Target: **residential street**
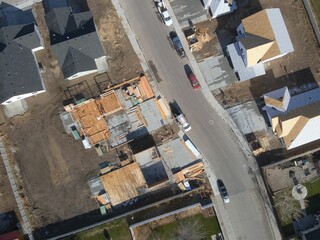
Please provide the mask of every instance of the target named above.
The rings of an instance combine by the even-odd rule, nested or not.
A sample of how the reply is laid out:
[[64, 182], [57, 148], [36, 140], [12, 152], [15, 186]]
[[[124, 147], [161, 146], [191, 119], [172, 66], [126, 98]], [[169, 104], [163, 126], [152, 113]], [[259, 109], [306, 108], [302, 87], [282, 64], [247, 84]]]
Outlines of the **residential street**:
[[230, 197], [230, 202], [224, 206], [229, 215], [236, 239], [247, 239], [251, 240], [260, 239], [265, 240], [274, 239], [264, 208], [263, 201], [259, 193], [258, 188], [254, 182], [252, 173], [246, 162], [245, 156], [240, 148], [234, 135], [230, 131], [227, 125], [210, 106], [200, 90], [197, 91], [193, 90], [184, 70], [184, 65], [189, 63], [187, 58], [181, 59], [175, 51], [170, 42], [169, 33], [173, 29], [164, 25], [160, 20], [157, 14], [153, 1], [130, 1], [120, 0], [121, 4], [125, 11], [125, 13], [143, 51], [151, 67], [157, 78], [158, 84], [162, 92], [168, 101], [175, 99], [184, 113], [192, 128], [188, 135], [208, 160], [215, 174], [217, 179], [222, 179], [228, 190]]

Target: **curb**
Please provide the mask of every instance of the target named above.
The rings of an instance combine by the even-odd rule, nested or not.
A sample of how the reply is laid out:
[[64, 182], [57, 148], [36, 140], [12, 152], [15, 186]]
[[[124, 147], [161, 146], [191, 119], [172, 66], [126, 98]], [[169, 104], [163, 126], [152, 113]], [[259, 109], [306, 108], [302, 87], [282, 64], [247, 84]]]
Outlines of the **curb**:
[[[247, 142], [242, 135], [239, 129], [228, 113], [224, 110], [211, 93], [201, 72], [199, 67], [193, 55], [190, 51], [186, 51], [187, 58], [188, 58], [196, 76], [202, 87], [202, 92], [204, 96], [208, 102], [211, 106], [217, 113], [227, 124], [231, 132], [235, 135], [235, 139], [243, 150], [243, 154], [245, 155], [247, 160], [246, 164], [253, 170], [253, 172], [257, 187], [264, 203], [265, 211], [271, 229], [274, 237], [274, 239], [282, 239], [272, 207], [271, 203], [266, 190], [259, 168], [255, 159]], [[179, 38], [182, 44], [185, 49], [189, 49], [189, 46], [173, 11], [168, 1], [169, 0], [163, 0], [167, 6], [168, 10], [170, 14], [173, 19], [173, 24]]]

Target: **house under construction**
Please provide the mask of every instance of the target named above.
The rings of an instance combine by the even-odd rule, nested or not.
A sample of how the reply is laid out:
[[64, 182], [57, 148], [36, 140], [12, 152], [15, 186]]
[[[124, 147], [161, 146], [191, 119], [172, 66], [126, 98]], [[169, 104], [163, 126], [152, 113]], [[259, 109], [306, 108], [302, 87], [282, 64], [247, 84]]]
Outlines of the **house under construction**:
[[[148, 81], [144, 75], [124, 82], [107, 89], [98, 98], [85, 100], [84, 98], [78, 99], [72, 99], [66, 102], [65, 109], [66, 111], [61, 118], [68, 133], [72, 132], [76, 140], [81, 139], [86, 149], [93, 146], [106, 145], [110, 148], [114, 148], [132, 140], [143, 136], [154, 131], [167, 123], [170, 116], [170, 112], [160, 97], [156, 98]], [[77, 94], [79, 97], [81, 94]]]

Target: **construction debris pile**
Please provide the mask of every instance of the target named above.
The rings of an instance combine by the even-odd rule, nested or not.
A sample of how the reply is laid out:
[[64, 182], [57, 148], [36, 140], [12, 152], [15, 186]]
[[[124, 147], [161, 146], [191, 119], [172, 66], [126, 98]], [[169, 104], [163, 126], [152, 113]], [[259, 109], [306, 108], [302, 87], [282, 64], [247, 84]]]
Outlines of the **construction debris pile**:
[[212, 38], [213, 37], [208, 34], [209, 30], [207, 27], [206, 29], [191, 27], [193, 28], [191, 28], [184, 30], [185, 35], [187, 39], [190, 49], [191, 52], [196, 51], [198, 51], [202, 49], [204, 43], [209, 42]]

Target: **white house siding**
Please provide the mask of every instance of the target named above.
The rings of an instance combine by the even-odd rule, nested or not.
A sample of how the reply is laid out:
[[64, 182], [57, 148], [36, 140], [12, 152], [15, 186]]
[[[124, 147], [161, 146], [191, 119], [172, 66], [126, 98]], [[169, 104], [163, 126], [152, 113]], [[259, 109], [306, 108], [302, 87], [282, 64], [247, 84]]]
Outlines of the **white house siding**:
[[0, 104], [5, 105], [6, 105], [11, 103], [17, 101], [33, 96], [34, 96], [41, 93], [45, 92], [47, 90], [42, 90], [40, 91], [39, 91], [31, 93], [23, 94], [12, 97], [4, 102]]
[[236, 3], [234, 0], [232, 6], [229, 6], [228, 2], [226, 2], [223, 0], [204, 0], [204, 5], [206, 10], [207, 8], [208, 10], [209, 6], [212, 13], [212, 17], [215, 18], [219, 16], [227, 14], [233, 12], [237, 7], [236, 8]]
[[261, 61], [261, 63], [265, 63], [279, 58], [282, 57], [288, 53], [283, 53], [285, 54], [281, 54], [276, 56], [272, 58], [267, 59], [263, 61]]
[[68, 80], [72, 80], [86, 75], [97, 72], [97, 70], [95, 69], [93, 70], [92, 70], [80, 72], [77, 73], [66, 79]]
[[106, 60], [106, 56], [105, 56], [95, 59], [96, 67], [97, 65], [97, 70], [99, 74], [106, 72], [108, 69], [107, 61]]
[[292, 149], [300, 146], [314, 141], [320, 139], [320, 115], [309, 120], [308, 122], [297, 137], [296, 138], [289, 147], [288, 149]]

